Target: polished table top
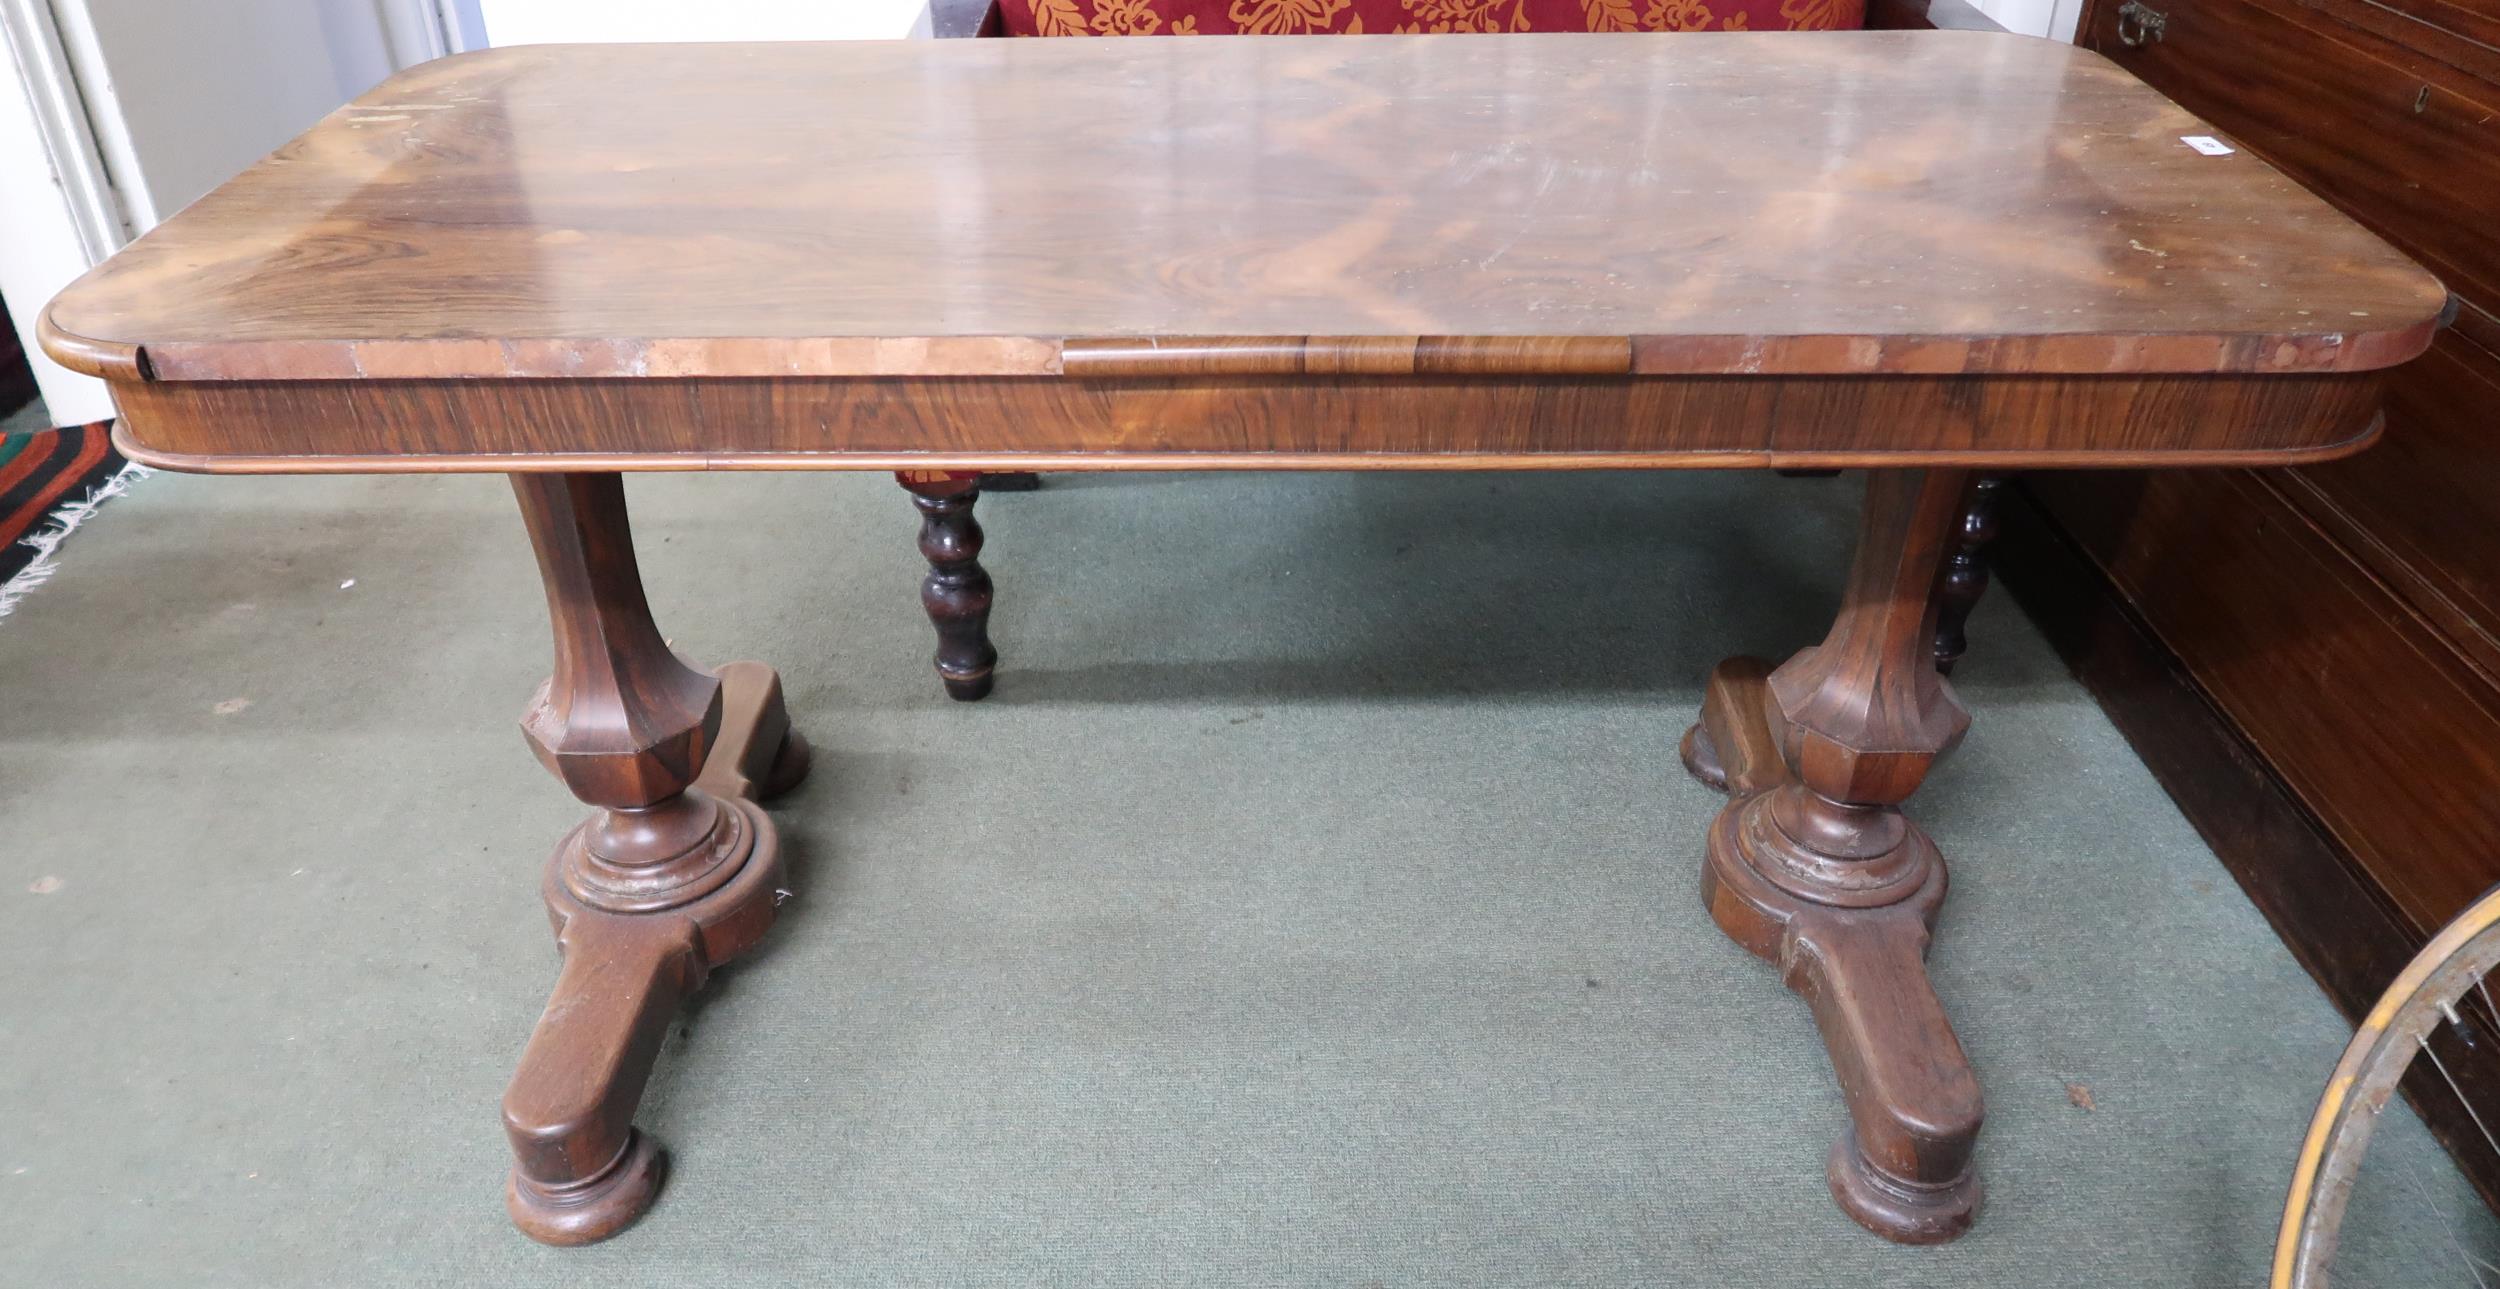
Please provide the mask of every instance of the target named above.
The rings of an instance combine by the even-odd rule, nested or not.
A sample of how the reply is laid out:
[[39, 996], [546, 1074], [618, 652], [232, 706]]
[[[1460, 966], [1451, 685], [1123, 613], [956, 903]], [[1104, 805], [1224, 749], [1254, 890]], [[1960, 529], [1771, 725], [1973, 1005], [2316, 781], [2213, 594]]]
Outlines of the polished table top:
[[49, 312], [55, 352], [104, 375], [143, 360], [153, 379], [938, 375], [1300, 370], [1312, 337], [1335, 370], [1469, 369], [1584, 373], [2153, 372], [2361, 370], [2404, 360], [2425, 346], [2445, 293], [2428, 274], [2245, 151], [2208, 157], [2181, 140], [2211, 129], [2095, 53], [2044, 41], [1966, 31], [514, 47], [449, 59], [398, 76], [169, 221], [59, 297]]

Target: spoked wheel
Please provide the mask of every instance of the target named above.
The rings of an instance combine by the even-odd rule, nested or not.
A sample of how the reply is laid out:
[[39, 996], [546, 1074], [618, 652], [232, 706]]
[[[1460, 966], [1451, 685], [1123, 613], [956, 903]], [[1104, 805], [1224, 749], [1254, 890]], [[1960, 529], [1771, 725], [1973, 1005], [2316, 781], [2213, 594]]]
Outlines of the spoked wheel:
[[2500, 1014], [2485, 978], [2500, 961], [2500, 888], [2494, 888], [2435, 936], [2400, 974], [2362, 1023], [2336, 1066], [2303, 1142], [2279, 1234], [2271, 1282], [2275, 1289], [2326, 1289], [2346, 1207], [2377, 1121], [2418, 1056], [2428, 1059], [2498, 1150], [2500, 1141], [2426, 1040], [2441, 1022], [2458, 1022], [2458, 1004], [2473, 994], [2494, 1014]]

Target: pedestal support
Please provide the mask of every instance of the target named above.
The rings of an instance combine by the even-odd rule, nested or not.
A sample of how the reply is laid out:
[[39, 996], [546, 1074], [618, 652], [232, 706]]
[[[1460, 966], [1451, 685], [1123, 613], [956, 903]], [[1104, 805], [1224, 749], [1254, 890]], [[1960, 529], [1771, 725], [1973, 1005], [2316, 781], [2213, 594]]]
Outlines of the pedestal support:
[[1978, 1083], [1925, 972], [1924, 959], [1948, 880], [1935, 845], [1900, 810], [1936, 760], [1958, 743], [1970, 719], [1933, 659], [1940, 576], [1960, 517], [1965, 479], [1958, 471], [1890, 471], [1871, 474], [1857, 552], [1839, 615], [1826, 638], [1774, 670], [1750, 657], [1722, 662], [1710, 679], [1701, 720], [1685, 737], [1682, 756], [1693, 775], [1731, 798], [1710, 829], [1701, 886], [1705, 905], [1729, 938], [1780, 967], [1784, 981], [1813, 1008], [1854, 1123], [1828, 1159], [1828, 1177], [1839, 1205], [1868, 1229], [1906, 1244], [1948, 1241], [1970, 1228], [1981, 1197], [1971, 1157], [1984, 1112]]
[[635, 561], [620, 478], [612, 474], [526, 474], [512, 479], [545, 581], [555, 639], [555, 667], [521, 721], [538, 758], [595, 811], [559, 843], [546, 869], [543, 891], [564, 964], [504, 1099], [504, 1121], [515, 1155], [506, 1206], [521, 1231], [548, 1244], [581, 1244], [604, 1238], [631, 1224], [654, 1201], [665, 1172], [665, 1156], [632, 1122], [670, 1018], [715, 968], [752, 948], [773, 920], [781, 874], [779, 834], [755, 801], [795, 786], [807, 773], [809, 745], [789, 724], [777, 675], [761, 663], [741, 662], [708, 672], [670, 651], [652, 620]]

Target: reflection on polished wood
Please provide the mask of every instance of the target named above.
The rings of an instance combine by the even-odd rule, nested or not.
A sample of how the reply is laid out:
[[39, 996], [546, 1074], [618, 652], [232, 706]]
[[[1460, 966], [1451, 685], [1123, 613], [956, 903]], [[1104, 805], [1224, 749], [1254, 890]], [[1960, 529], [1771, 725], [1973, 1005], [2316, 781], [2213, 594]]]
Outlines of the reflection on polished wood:
[[442, 61], [397, 77], [163, 225], [63, 293], [42, 317], [51, 352], [116, 384], [125, 452], [168, 468], [266, 471], [796, 468], [1573, 467], [2284, 463], [2355, 451], [2372, 433], [2381, 369], [2421, 350], [2445, 300], [2432, 278], [2246, 154], [2206, 157], [2178, 140], [2205, 127], [2093, 54], [1975, 32], [1857, 32], [1748, 37], [1634, 35], [511, 48]]
[[84, 371], [183, 380], [1058, 374], [1068, 341], [1122, 345], [1122, 375], [1155, 368], [1153, 338], [1190, 338], [1169, 375], [1223, 373], [1222, 342], [1247, 339], [1249, 371], [1306, 347], [1346, 370], [1443, 345], [1508, 347], [1514, 370], [1583, 374], [1610, 341], [1616, 370], [1658, 374], [2319, 371], [2371, 369], [2418, 353], [2444, 297], [2429, 276], [2245, 153], [2207, 158], [2178, 140], [2207, 128], [2094, 53], [1975, 31], [1516, 37], [515, 47], [442, 60], [396, 77], [188, 210], [62, 296], [48, 313], [54, 351]]

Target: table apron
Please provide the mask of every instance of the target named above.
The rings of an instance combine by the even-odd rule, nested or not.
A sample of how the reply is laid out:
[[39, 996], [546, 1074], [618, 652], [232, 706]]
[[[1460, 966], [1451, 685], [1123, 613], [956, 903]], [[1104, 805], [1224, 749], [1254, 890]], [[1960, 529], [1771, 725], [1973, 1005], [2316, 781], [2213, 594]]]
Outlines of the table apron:
[[2368, 445], [2380, 426], [2381, 372], [2281, 375], [1280, 378], [1089, 380], [1069, 378], [817, 378], [506, 380], [116, 381], [117, 442], [131, 458], [172, 469], [256, 473], [767, 469], [1498, 469], [1942, 466], [2002, 467], [2288, 464], [2342, 456]]

